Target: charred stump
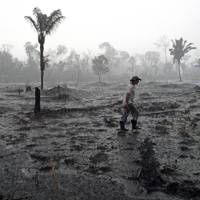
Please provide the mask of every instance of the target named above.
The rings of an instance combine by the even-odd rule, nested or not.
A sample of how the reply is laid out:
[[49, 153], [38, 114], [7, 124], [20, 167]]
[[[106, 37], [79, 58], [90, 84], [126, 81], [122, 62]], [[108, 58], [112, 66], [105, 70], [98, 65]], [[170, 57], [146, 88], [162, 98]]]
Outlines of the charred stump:
[[37, 86], [35, 89], [35, 105], [34, 112], [36, 113], [40, 112], [40, 90]]
[[18, 88], [18, 93], [20, 97], [21, 91], [21, 90], [22, 89]]

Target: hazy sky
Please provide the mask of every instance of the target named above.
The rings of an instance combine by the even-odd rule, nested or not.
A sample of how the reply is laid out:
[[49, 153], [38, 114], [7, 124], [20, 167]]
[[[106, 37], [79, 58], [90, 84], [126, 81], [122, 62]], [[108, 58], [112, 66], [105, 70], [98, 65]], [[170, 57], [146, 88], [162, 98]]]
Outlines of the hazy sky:
[[155, 43], [162, 35], [166, 35], [171, 39], [182, 37], [190, 42], [193, 42], [200, 49], [200, 0], [47, 0], [1, 0], [0, 9], [0, 45], [5, 44], [13, 44], [12, 54], [22, 59], [25, 59], [24, 44], [28, 41], [35, 43], [37, 42], [37, 34], [27, 21], [25, 21], [24, 16], [33, 16], [32, 11], [34, 7], [39, 7], [44, 13], [48, 14], [56, 9], [61, 9], [62, 13], [66, 18], [60, 25], [56, 31], [51, 36], [47, 36], [46, 44], [46, 49], [55, 47], [60, 44], [66, 45], [69, 48], [73, 48], [79, 52], [90, 50], [97, 50], [99, 44], [108, 41], [116, 48], [120, 50], [125, 50], [132, 54], [139, 53], [143, 53], [148, 50], [155, 50]]

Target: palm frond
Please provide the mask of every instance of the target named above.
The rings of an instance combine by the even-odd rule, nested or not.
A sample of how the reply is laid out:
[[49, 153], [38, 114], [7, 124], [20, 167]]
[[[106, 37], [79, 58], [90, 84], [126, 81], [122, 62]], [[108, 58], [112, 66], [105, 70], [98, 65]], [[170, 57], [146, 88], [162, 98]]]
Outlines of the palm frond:
[[174, 55], [174, 49], [170, 48], [172, 49], [169, 49], [170, 55]]
[[175, 40], [175, 45], [178, 46], [180, 42], [180, 40], [176, 39]]
[[53, 11], [48, 18], [48, 22], [54, 21], [55, 19], [62, 16], [62, 13], [60, 9]]
[[60, 16], [58, 17], [52, 21], [47, 24], [46, 34], [47, 32], [47, 34], [51, 34], [57, 27], [64, 19], [66, 17], [62, 16]]
[[183, 44], [184, 43], [183, 40], [184, 42], [183, 38], [180, 38], [179, 40], [180, 44]]
[[182, 47], [183, 45], [183, 48], [186, 46], [187, 40], [184, 40]]
[[29, 16], [25, 16], [24, 18], [34, 27], [37, 32], [39, 30], [38, 27], [37, 23]]
[[188, 47], [183, 50], [184, 54], [185, 54], [194, 49], [196, 49], [196, 47], [192, 47], [190, 46]]
[[52, 31], [55, 30], [55, 29], [58, 25], [58, 23], [59, 25], [64, 18], [65, 18], [62, 14], [61, 10], [59, 9], [54, 11], [53, 11], [47, 19], [47, 23], [46, 32], [47, 34], [51, 34]]
[[190, 43], [186, 45], [186, 48], [190, 47], [194, 44], [192, 43]]
[[176, 46], [176, 41], [175, 40], [171, 40], [173, 48], [174, 47]]

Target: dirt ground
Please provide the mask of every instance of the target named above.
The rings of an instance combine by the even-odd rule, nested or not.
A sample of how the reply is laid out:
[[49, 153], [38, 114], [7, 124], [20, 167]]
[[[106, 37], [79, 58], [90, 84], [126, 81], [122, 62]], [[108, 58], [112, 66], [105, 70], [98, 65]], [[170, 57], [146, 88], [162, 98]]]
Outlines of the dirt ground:
[[[125, 133], [118, 131], [118, 124], [121, 114], [122, 97], [128, 85], [118, 83], [84, 84], [78, 89], [65, 88], [64, 93], [57, 88], [44, 91], [41, 95], [41, 106], [42, 110], [40, 114], [34, 114], [34, 92], [30, 92], [18, 94], [16, 85], [1, 85], [0, 92], [0, 200], [16, 200], [27, 199], [42, 200], [46, 199], [87, 200], [115, 200], [156, 199], [165, 200], [191, 199], [196, 200], [200, 199], [200, 85], [189, 83], [168, 83], [142, 82], [138, 87], [136, 102], [140, 114], [139, 119], [140, 130], [133, 133], [129, 131]], [[130, 121], [126, 127], [131, 128]]]

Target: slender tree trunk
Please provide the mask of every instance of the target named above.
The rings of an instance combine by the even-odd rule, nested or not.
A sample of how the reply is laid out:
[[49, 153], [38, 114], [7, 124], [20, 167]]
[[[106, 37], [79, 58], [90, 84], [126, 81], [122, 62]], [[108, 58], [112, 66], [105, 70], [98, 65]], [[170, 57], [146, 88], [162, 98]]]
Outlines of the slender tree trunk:
[[43, 90], [43, 86], [44, 74], [44, 70], [41, 70], [41, 90]]
[[40, 62], [41, 76], [41, 90], [43, 90], [43, 86], [44, 74], [44, 68], [45, 68], [44, 64], [45, 66], [44, 61], [44, 43], [40, 43]]
[[81, 72], [80, 69], [78, 69], [77, 74], [77, 78], [76, 85], [78, 86], [80, 82], [80, 76]]
[[167, 50], [166, 46], [164, 51], [165, 55], [165, 65], [167, 62]]
[[101, 82], [101, 74], [99, 74], [98, 77], [99, 78], [99, 82]]
[[178, 61], [178, 69], [179, 77], [179, 81], [182, 82], [181, 73], [181, 63], [182, 62]]
[[34, 112], [36, 113], [40, 112], [40, 90], [37, 86], [35, 89], [35, 105]]

